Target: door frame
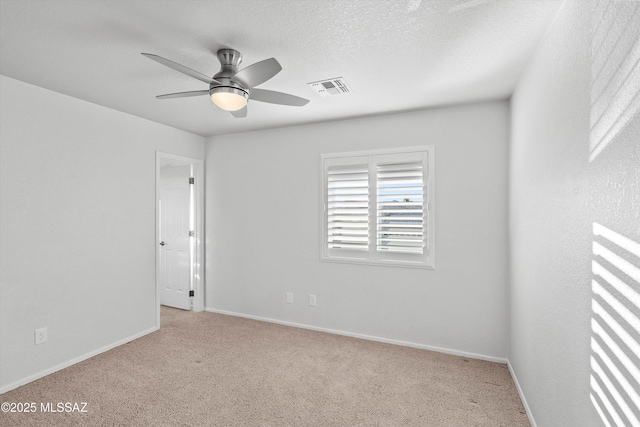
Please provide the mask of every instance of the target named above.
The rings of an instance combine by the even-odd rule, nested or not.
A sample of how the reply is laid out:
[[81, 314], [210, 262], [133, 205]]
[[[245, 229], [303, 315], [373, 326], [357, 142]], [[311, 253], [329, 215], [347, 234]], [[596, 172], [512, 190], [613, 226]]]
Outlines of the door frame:
[[195, 208], [195, 236], [194, 271], [193, 284], [194, 296], [191, 302], [191, 310], [198, 312], [204, 310], [204, 266], [205, 262], [204, 245], [204, 160], [186, 157], [160, 151], [156, 151], [156, 176], [155, 187], [156, 191], [155, 204], [155, 217], [156, 227], [155, 240], [156, 266], [155, 285], [156, 307], [156, 326], [160, 328], [160, 294], [159, 290], [160, 282], [160, 211], [159, 207], [160, 195], [160, 171], [162, 160], [169, 160], [182, 165], [193, 165]]

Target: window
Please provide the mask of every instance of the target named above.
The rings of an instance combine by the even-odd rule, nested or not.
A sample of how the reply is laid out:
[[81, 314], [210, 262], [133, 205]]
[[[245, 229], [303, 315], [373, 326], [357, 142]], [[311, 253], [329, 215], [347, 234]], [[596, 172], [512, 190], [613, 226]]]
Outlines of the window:
[[322, 190], [322, 259], [328, 261], [349, 262], [427, 268], [434, 268], [434, 146], [421, 146], [399, 149], [327, 154], [321, 156]]

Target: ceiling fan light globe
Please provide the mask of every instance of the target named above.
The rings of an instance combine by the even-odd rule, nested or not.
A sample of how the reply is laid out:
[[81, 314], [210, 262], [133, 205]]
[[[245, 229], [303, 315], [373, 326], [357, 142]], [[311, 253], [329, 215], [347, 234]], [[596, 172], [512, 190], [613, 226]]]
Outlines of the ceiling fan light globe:
[[234, 88], [222, 87], [224, 88], [214, 88], [210, 94], [212, 101], [220, 108], [227, 111], [236, 111], [242, 109], [247, 105], [248, 97], [248, 93], [244, 91]]

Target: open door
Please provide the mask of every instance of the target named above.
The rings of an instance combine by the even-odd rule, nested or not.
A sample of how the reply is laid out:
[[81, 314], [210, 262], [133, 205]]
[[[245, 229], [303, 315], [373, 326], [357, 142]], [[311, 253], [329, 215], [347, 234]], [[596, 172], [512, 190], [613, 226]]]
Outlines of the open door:
[[160, 327], [160, 304], [188, 310], [204, 311], [204, 161], [156, 151], [156, 320], [157, 327]]
[[192, 269], [191, 236], [194, 232], [191, 227], [194, 222], [192, 218], [193, 214], [191, 207], [193, 206], [191, 186], [193, 182], [190, 165], [161, 165], [160, 170], [159, 200], [160, 236], [160, 279], [160, 304], [187, 310], [191, 308], [190, 292], [192, 288]]

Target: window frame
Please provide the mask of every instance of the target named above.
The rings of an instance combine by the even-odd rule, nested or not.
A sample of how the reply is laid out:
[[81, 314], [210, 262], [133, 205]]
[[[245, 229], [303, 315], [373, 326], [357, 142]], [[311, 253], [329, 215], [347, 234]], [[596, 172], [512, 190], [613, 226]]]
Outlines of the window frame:
[[[320, 154], [320, 200], [321, 220], [320, 255], [321, 261], [345, 263], [429, 269], [435, 269], [435, 148], [432, 144], [408, 147]], [[421, 161], [423, 169], [423, 254], [417, 254], [382, 252], [377, 250], [378, 199], [377, 176], [377, 166], [397, 162], [417, 162]], [[361, 166], [367, 164], [369, 176], [368, 183], [369, 194], [368, 219], [368, 250], [329, 249], [329, 234], [328, 189], [329, 169], [339, 169], [340, 167]]]

